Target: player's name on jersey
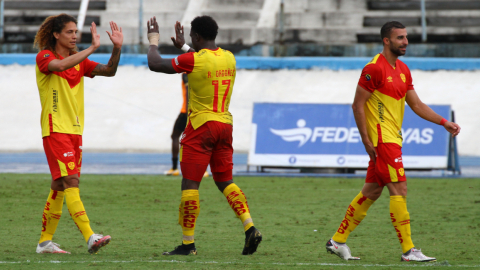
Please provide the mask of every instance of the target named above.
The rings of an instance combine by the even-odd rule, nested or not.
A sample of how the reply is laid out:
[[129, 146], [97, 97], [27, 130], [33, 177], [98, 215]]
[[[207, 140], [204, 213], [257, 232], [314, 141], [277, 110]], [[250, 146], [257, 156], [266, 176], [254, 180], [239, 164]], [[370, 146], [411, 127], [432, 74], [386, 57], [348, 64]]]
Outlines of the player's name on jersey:
[[[216, 70], [215, 73], [215, 77], [230, 77], [235, 76], [235, 69], [226, 69], [224, 70]], [[212, 75], [210, 71], [208, 71], [208, 78], [212, 78]]]

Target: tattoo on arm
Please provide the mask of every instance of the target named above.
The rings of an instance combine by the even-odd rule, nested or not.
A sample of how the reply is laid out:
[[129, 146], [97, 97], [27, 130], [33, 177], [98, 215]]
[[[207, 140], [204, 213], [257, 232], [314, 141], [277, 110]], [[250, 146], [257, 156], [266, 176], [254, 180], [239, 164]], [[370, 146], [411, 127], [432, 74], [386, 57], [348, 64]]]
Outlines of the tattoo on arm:
[[112, 52], [112, 55], [107, 65], [102, 64], [98, 64], [92, 72], [91, 75], [107, 76], [108, 77], [114, 76], [116, 73], [119, 61], [120, 60], [121, 50], [120, 48], [115, 48], [115, 46]]

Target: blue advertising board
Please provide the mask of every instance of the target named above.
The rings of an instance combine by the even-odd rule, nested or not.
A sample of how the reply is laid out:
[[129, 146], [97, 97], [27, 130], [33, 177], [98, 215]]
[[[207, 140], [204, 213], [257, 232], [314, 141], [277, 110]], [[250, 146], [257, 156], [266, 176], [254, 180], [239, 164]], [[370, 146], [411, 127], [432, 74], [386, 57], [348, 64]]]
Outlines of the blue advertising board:
[[[252, 129], [252, 138], [248, 161], [248, 165], [260, 166], [297, 167], [364, 168], [368, 166], [369, 157], [366, 152], [356, 125], [350, 104], [305, 104], [283, 103], [254, 103]], [[447, 168], [448, 141], [449, 133], [441, 126], [421, 119], [406, 105], [402, 130], [403, 138], [403, 158], [404, 167], [408, 169], [413, 168], [424, 169]], [[450, 105], [430, 105], [432, 109], [446, 119], [450, 119]]]

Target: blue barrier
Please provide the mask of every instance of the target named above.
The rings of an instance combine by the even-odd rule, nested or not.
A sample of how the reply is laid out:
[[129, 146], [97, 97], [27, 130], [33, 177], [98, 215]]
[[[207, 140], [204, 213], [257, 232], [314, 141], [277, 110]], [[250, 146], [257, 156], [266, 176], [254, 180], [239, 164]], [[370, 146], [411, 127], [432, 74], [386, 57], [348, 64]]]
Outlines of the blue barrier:
[[[254, 103], [252, 126], [252, 142], [248, 159], [248, 165], [272, 167], [316, 167], [339, 168], [366, 168], [370, 158], [366, 152], [356, 125], [350, 104], [309, 104], [287, 103]], [[412, 111], [410, 107], [406, 106], [402, 130], [399, 134], [403, 137], [403, 165], [409, 169], [443, 169], [447, 168], [447, 161], [449, 134], [442, 126], [423, 120]], [[430, 105], [432, 109], [446, 119], [450, 119], [450, 105]]]
[[[369, 57], [284, 57], [280, 58], [274, 57], [261, 57], [237, 56], [237, 69], [243, 69], [266, 70], [291, 69], [318, 69], [341, 70], [356, 70], [361, 69], [372, 59]], [[405, 62], [413, 71], [415, 69], [428, 71], [439, 70], [480, 70], [480, 58], [434, 58], [428, 57], [424, 58], [414, 57], [402, 57], [401, 60]], [[35, 54], [0, 54], [0, 65], [9, 65], [13, 64], [28, 65], [35, 65]], [[147, 58], [146, 54], [139, 55], [137, 54], [123, 54], [120, 61], [120, 65], [147, 66]], [[102, 63], [107, 63], [111, 54], [93, 54], [88, 58], [94, 61]], [[168, 58], [176, 57], [176, 55], [163, 55], [163, 57]]]

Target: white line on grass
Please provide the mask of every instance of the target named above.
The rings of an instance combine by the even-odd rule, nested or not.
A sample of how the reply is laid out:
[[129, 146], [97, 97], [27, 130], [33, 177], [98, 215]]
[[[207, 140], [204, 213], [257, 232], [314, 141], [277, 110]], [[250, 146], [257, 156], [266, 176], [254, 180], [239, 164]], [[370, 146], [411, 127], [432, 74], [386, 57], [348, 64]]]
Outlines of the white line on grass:
[[223, 262], [209, 261], [205, 262], [199, 261], [190, 261], [168, 260], [140, 260], [118, 261], [115, 260], [111, 261], [62, 261], [55, 260], [47, 261], [33, 261], [28, 260], [24, 261], [18, 261], [12, 262], [4, 261], [0, 261], [0, 264], [11, 264], [34, 263], [38, 264], [47, 263], [55, 264], [68, 263], [146, 263], [182, 263], [205, 264], [232, 264], [255, 265], [272, 265], [295, 266], [336, 266], [367, 267], [436, 267], [440, 266], [449, 267], [476, 268], [480, 268], [480, 265], [451, 265], [447, 261], [431, 263], [417, 264], [411, 264], [407, 263], [403, 264], [359, 264], [337, 263], [259, 263], [251, 263], [236, 261], [238, 262]]

